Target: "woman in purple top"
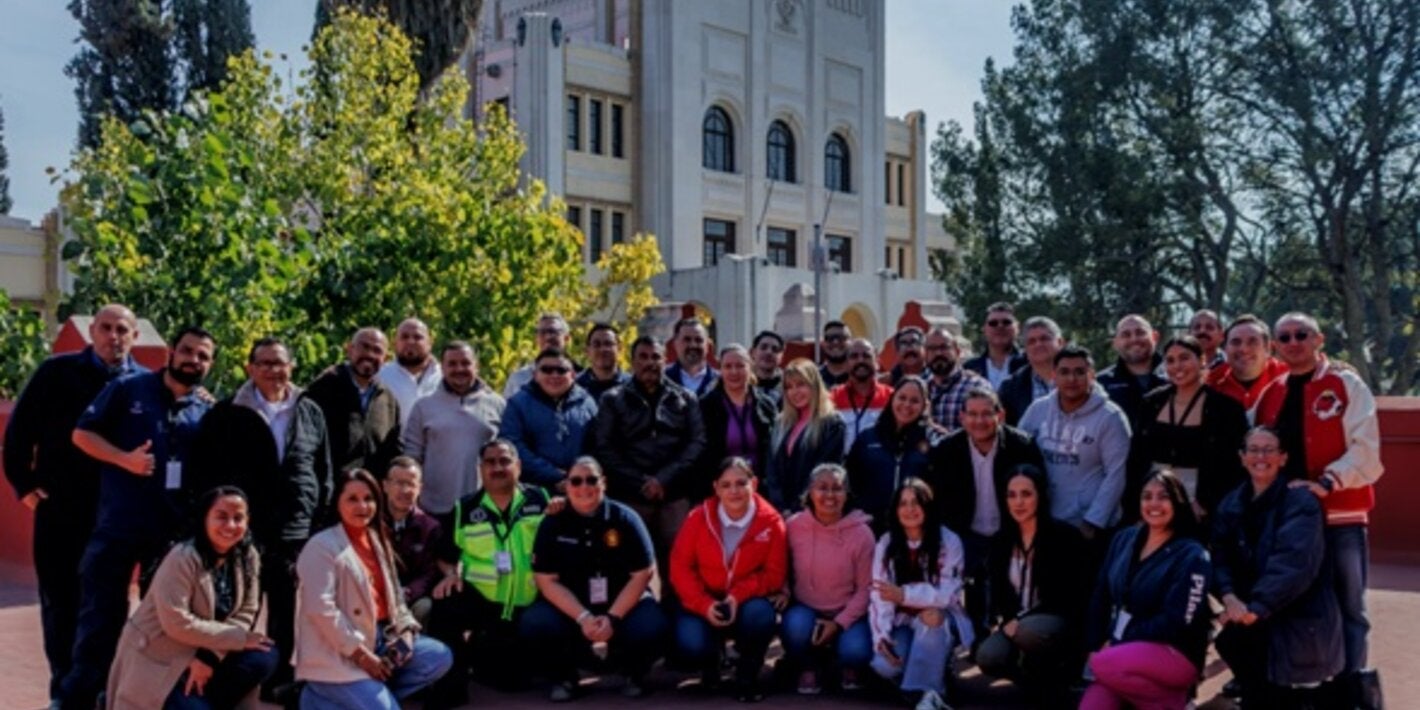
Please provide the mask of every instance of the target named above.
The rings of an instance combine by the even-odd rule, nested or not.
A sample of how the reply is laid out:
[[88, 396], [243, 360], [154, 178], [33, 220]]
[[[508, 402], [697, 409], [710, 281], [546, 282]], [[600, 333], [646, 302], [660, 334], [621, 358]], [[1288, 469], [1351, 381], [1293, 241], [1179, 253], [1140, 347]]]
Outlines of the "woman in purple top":
[[746, 459], [757, 471], [765, 464], [770, 440], [770, 432], [775, 414], [775, 404], [770, 395], [756, 387], [749, 352], [742, 344], [728, 344], [719, 352], [720, 380], [700, 400], [707, 441], [701, 458], [700, 475], [691, 499], [699, 500], [713, 494], [712, 483], [719, 473], [719, 464], [727, 457], [738, 456]]

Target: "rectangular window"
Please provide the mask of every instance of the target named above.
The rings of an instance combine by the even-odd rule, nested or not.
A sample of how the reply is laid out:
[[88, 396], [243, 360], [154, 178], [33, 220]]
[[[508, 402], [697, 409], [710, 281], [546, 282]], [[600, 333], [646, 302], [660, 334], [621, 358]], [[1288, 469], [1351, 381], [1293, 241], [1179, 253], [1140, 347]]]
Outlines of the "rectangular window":
[[892, 205], [892, 165], [891, 161], [885, 161], [884, 167], [885, 171], [885, 204]]
[[897, 206], [905, 206], [905, 198], [904, 194], [906, 185], [905, 180], [905, 164], [898, 162], [897, 169]]
[[611, 212], [611, 225], [610, 234], [612, 244], [620, 244], [624, 242], [625, 214], [618, 211]]
[[885, 246], [884, 251], [884, 264], [885, 268], [892, 269], [892, 250], [891, 246]]
[[599, 155], [603, 153], [602, 132], [602, 120], [603, 102], [598, 99], [588, 99], [588, 146], [591, 153]]
[[849, 273], [852, 269], [852, 257], [851, 253], [852, 241], [850, 237], [838, 235], [826, 235], [828, 255], [828, 266], [839, 273]]
[[569, 206], [567, 209], [566, 219], [572, 226], [580, 231], [582, 228], [581, 220], [582, 208], [578, 206]]
[[613, 103], [611, 106], [611, 149], [612, 157], [617, 158], [624, 158], [624, 105]]
[[567, 149], [573, 151], [581, 150], [581, 98], [571, 94], [567, 98]]
[[596, 263], [601, 257], [603, 252], [602, 236], [603, 224], [603, 210], [599, 209], [591, 209], [589, 215], [590, 221], [587, 233], [589, 248], [590, 259], [592, 263]]
[[899, 277], [906, 278], [905, 261], [905, 247], [898, 247], [897, 252], [897, 270]]
[[724, 255], [734, 252], [735, 224], [728, 221], [706, 218], [704, 222], [704, 233], [703, 266], [716, 266]]
[[779, 266], [796, 267], [796, 231], [773, 227], [769, 227], [767, 233], [768, 242], [767, 247], [767, 256], [770, 262]]

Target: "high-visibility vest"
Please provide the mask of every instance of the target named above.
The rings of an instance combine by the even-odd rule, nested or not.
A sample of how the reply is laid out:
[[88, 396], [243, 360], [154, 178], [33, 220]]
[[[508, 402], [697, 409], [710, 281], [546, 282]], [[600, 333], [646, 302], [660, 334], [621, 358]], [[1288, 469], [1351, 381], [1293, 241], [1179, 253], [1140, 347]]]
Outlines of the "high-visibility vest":
[[[462, 500], [455, 506], [455, 542], [460, 550], [463, 579], [488, 600], [503, 605], [502, 619], [511, 620], [514, 609], [529, 605], [537, 595], [532, 569], [532, 558], [537, 529], [543, 519], [548, 497], [538, 486], [520, 486], [516, 489], [506, 516], [482, 490], [471, 499]], [[508, 569], [500, 573], [497, 563], [501, 553], [507, 553]], [[465, 517], [464, 507], [466, 500], [471, 508]]]

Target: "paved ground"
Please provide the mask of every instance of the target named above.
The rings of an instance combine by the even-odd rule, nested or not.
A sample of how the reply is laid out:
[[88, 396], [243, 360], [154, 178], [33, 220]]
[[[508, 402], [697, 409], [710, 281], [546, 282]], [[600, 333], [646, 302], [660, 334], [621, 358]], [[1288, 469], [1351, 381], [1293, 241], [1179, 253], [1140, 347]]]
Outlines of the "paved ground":
[[[1381, 670], [1388, 704], [1392, 708], [1420, 708], [1420, 664], [1416, 660], [1417, 641], [1420, 637], [1420, 565], [1375, 565], [1372, 569], [1372, 587], [1367, 598], [1372, 621], [1371, 662]], [[32, 586], [0, 582], [0, 692], [0, 708], [21, 710], [45, 707], [47, 668], [43, 657], [36, 599]], [[621, 710], [632, 704], [646, 708], [679, 707], [725, 707], [727, 699], [703, 697], [687, 690], [675, 690], [678, 677], [660, 672], [653, 680], [657, 691], [642, 701], [626, 701], [614, 690], [619, 681], [614, 678], [587, 681], [588, 695], [574, 707], [590, 710], [602, 708]], [[992, 682], [967, 668], [953, 701], [956, 708], [1024, 708], [1021, 698], [1007, 682]], [[860, 708], [884, 706], [882, 701], [827, 694], [811, 698], [782, 694], [770, 696], [760, 707]], [[471, 698], [473, 706], [515, 709], [547, 706], [542, 691], [513, 694], [500, 693], [475, 685]], [[1215, 696], [1228, 677], [1224, 665], [1211, 657], [1199, 698], [1200, 707], [1218, 710], [1231, 707], [1230, 703]], [[16, 579], [1, 569], [0, 579]]]

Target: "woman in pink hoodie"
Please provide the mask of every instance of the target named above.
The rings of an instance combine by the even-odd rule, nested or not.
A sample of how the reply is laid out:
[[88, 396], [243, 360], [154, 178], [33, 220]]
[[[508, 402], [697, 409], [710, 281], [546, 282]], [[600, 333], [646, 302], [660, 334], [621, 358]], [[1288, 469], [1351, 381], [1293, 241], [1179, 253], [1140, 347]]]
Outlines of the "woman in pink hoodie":
[[819, 670], [836, 655], [843, 690], [858, 689], [857, 672], [873, 659], [872, 637], [867, 616], [871, 586], [874, 540], [869, 524], [872, 518], [861, 511], [844, 512], [848, 495], [847, 472], [840, 464], [821, 464], [812, 470], [803, 502], [805, 510], [792, 516], [786, 524], [791, 558], [791, 586], [794, 603], [783, 615], [781, 638], [788, 661], [800, 671], [797, 690], [805, 696], [820, 693]]

